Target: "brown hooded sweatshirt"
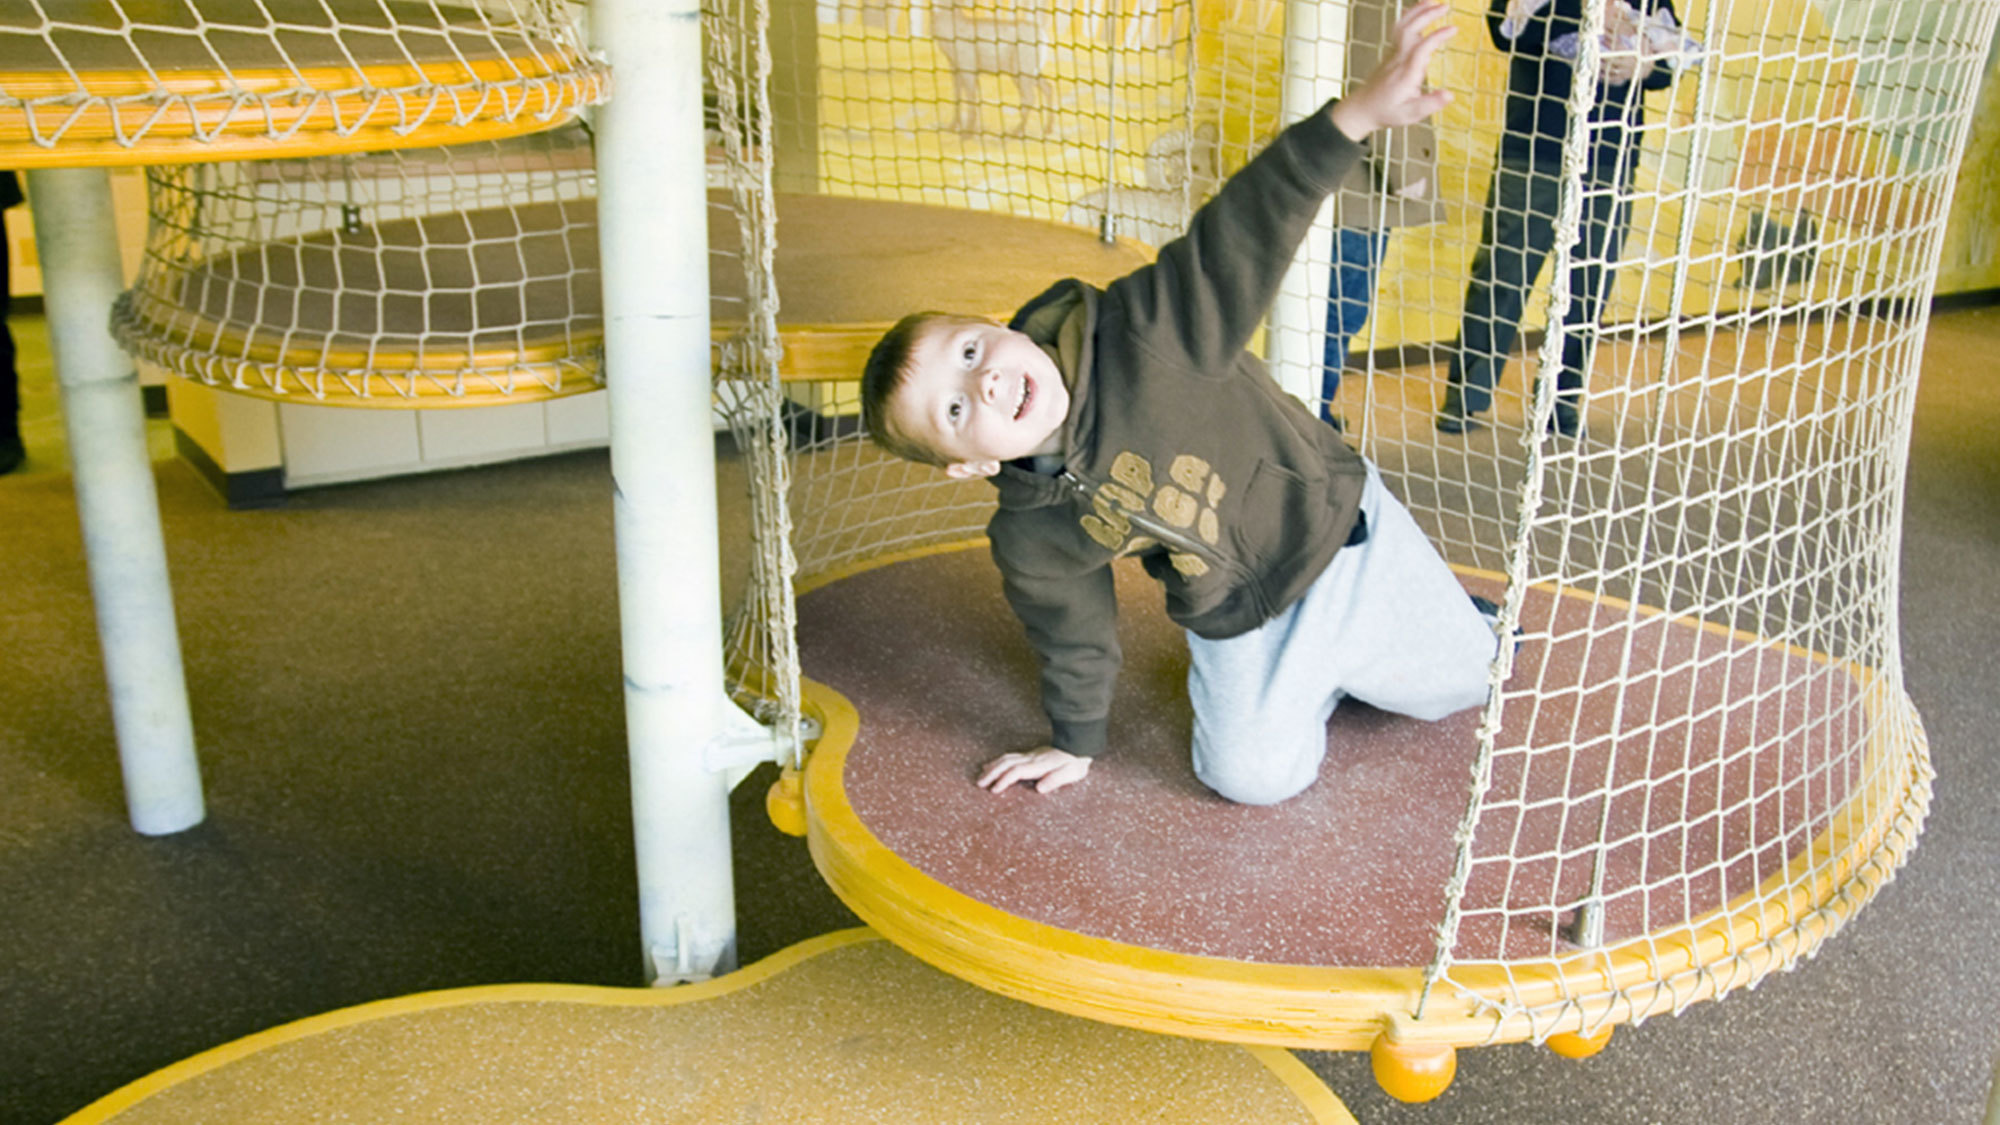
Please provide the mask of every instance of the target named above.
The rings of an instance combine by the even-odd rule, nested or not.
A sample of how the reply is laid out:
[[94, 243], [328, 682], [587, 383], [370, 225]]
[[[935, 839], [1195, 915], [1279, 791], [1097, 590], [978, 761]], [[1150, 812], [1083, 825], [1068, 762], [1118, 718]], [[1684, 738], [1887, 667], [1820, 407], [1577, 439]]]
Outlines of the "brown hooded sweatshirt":
[[1271, 379], [1263, 361], [1247, 349], [1321, 203], [1361, 156], [1361, 148], [1338, 131], [1324, 108], [1283, 132], [1195, 214], [1186, 233], [1161, 249], [1155, 262], [1099, 289], [1075, 279], [1061, 281], [1023, 307], [1011, 322], [1054, 357], [1071, 393], [1058, 472], [1014, 462], [994, 477], [1000, 507], [989, 523], [990, 542], [1009, 599], [1042, 663], [1042, 700], [1057, 748], [1088, 757], [1104, 750], [1112, 692], [1120, 663], [1111, 562], [1133, 554], [1164, 587], [1171, 618], [1202, 637], [1225, 638], [1252, 630], [1300, 598], [1355, 529], [1366, 469], [1358, 454]]

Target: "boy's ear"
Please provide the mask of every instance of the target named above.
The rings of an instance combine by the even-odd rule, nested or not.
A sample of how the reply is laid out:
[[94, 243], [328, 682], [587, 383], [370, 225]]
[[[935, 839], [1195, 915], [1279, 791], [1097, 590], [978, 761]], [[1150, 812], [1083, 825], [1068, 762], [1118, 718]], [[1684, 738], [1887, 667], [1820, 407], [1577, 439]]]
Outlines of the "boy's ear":
[[989, 478], [999, 473], [1000, 463], [996, 460], [959, 462], [946, 465], [944, 471], [950, 478], [962, 480], [980, 478]]

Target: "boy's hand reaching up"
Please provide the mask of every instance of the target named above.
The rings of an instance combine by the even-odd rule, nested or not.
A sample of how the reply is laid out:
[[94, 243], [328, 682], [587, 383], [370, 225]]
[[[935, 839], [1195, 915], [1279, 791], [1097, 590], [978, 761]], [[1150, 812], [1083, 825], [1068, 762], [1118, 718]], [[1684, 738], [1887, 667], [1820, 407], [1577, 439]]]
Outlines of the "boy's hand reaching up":
[[1330, 120], [1347, 137], [1358, 142], [1380, 128], [1413, 124], [1434, 114], [1452, 99], [1449, 91], [1425, 89], [1428, 65], [1445, 40], [1456, 34], [1457, 28], [1441, 21], [1448, 8], [1444, 0], [1429, 0], [1404, 12], [1393, 30], [1394, 51], [1357, 87], [1331, 106]]
[[1091, 762], [1090, 758], [1076, 756], [1052, 747], [1043, 747], [1033, 751], [1005, 754], [985, 764], [977, 783], [997, 795], [1017, 783], [1033, 783], [1037, 792], [1050, 793], [1082, 779], [1087, 775]]

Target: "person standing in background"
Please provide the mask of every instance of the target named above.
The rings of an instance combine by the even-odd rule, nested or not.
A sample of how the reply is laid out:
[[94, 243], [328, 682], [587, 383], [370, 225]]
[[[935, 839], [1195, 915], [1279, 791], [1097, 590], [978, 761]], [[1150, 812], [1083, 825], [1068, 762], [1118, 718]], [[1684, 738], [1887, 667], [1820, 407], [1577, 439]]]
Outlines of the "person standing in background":
[[1645, 91], [1667, 88], [1675, 78], [1675, 60], [1691, 57], [1700, 49], [1681, 35], [1671, 0], [1493, 0], [1487, 19], [1493, 44], [1511, 57], [1502, 139], [1485, 205], [1480, 245], [1472, 264], [1457, 343], [1452, 352], [1445, 395], [1435, 419], [1436, 430], [1453, 435], [1479, 428], [1514, 342], [1530, 290], [1556, 240], [1555, 221], [1563, 196], [1562, 150], [1570, 125], [1570, 99], [1586, 2], [1604, 5], [1603, 54], [1588, 124], [1589, 147], [1582, 177], [1582, 220], [1569, 274], [1571, 301], [1564, 317], [1565, 339], [1551, 430], [1571, 438], [1581, 434], [1582, 397], [1599, 319], [1629, 212], [1626, 200], [1636, 162]]
[[[1437, 190], [1436, 132], [1428, 121], [1380, 132], [1365, 143], [1363, 161], [1350, 172], [1334, 196], [1334, 223], [1319, 415], [1339, 431], [1345, 427], [1335, 403], [1350, 343], [1370, 316], [1379, 269], [1393, 228], [1433, 224], [1444, 217]], [[1389, 38], [1399, 11], [1395, 0], [1354, 0], [1350, 10], [1346, 63], [1350, 84], [1373, 72], [1394, 47]]]
[[[26, 456], [19, 425], [20, 397], [15, 343], [5, 318], [11, 304], [11, 253], [7, 246], [0, 245], [0, 474], [10, 473], [21, 465]], [[24, 201], [24, 197], [16, 171], [0, 171], [0, 213]]]

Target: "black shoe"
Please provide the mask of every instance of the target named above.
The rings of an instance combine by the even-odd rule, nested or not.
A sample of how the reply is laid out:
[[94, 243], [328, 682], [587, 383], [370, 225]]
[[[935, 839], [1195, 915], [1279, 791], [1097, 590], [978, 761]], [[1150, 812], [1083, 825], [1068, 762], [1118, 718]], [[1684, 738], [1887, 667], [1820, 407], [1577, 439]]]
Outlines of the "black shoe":
[[1344, 434], [1346, 429], [1343, 415], [1336, 413], [1327, 412], [1322, 414], [1322, 419], [1333, 428], [1335, 432]]
[[[1477, 612], [1493, 627], [1497, 628], [1499, 624], [1501, 607], [1491, 600], [1480, 595], [1467, 593]], [[1517, 624], [1513, 631], [1514, 636], [1519, 637], [1524, 635], [1524, 627]]]
[[1477, 419], [1473, 413], [1465, 408], [1461, 392], [1457, 384], [1447, 385], [1445, 397], [1435, 417], [1434, 425], [1437, 431], [1448, 434], [1461, 434], [1483, 428], [1483, 423]]
[[1548, 423], [1548, 432], [1567, 438], [1576, 439], [1585, 435], [1579, 409], [1574, 406], [1559, 402], [1555, 406]]
[[10, 473], [20, 466], [25, 459], [25, 451], [19, 433], [13, 433], [0, 437], [0, 476]]

